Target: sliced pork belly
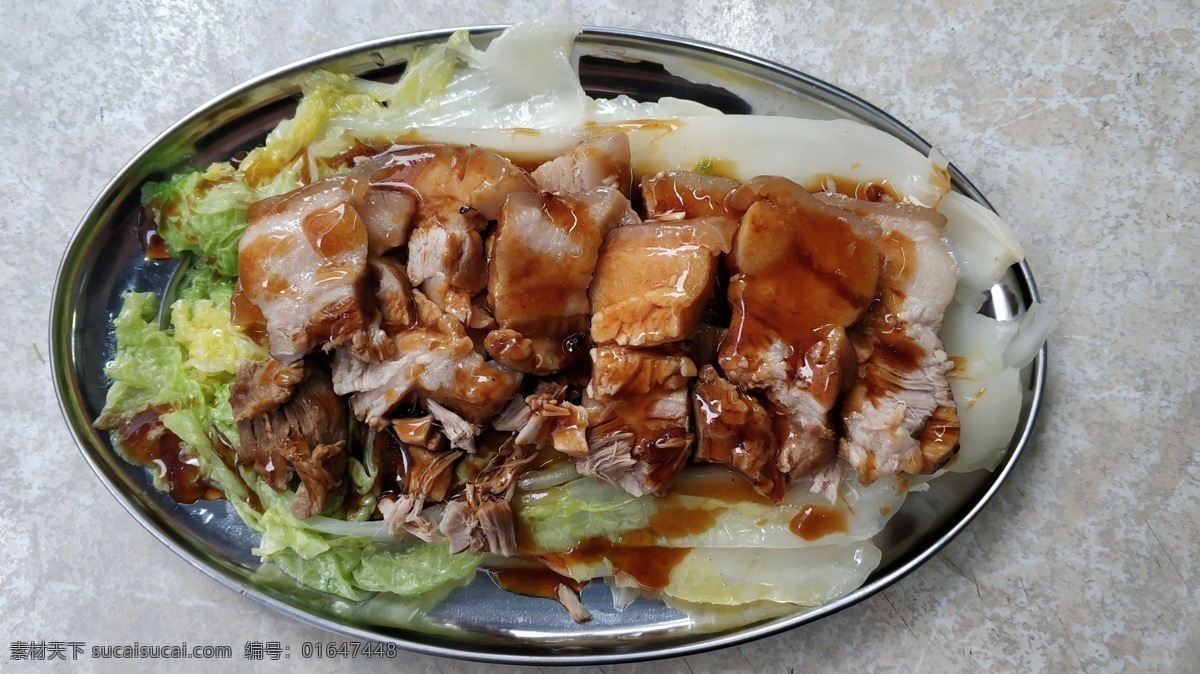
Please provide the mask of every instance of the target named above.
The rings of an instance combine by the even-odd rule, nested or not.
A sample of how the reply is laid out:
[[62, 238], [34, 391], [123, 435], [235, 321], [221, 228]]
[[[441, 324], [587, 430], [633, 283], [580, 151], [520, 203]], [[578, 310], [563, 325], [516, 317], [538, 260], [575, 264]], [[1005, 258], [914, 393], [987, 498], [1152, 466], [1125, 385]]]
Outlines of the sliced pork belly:
[[358, 359], [371, 362], [393, 359], [395, 346], [392, 336], [413, 326], [417, 320], [413, 302], [411, 285], [407, 279], [404, 264], [390, 256], [385, 255], [368, 261], [367, 288], [363, 329], [353, 335], [347, 346]]
[[797, 477], [821, 470], [836, 454], [836, 434], [829, 417], [844, 388], [848, 388], [855, 373], [855, 357], [845, 330], [862, 319], [875, 294], [879, 263], [873, 245], [879, 229], [865, 219], [823, 203], [787, 179], [763, 176], [748, 183], [741, 198], [754, 197], [738, 228], [728, 260], [734, 273], [728, 291], [734, 319], [719, 352], [719, 363], [730, 380], [744, 389], [765, 392], [775, 419], [779, 470]]
[[[280, 380], [291, 381], [295, 370], [278, 367], [274, 360], [255, 363], [245, 362], [239, 366], [238, 379], [230, 395], [240, 439], [239, 460], [250, 465], [277, 492], [286, 489], [292, 473], [298, 475], [301, 482], [291, 506], [292, 514], [301, 520], [328, 508], [333, 490], [340, 485], [346, 463], [345, 447], [348, 431], [343, 403], [334, 393], [328, 372], [312, 363], [303, 366], [303, 379], [290, 390], [286, 400], [269, 409], [259, 403], [266, 399], [277, 400], [285, 389]], [[271, 380], [266, 386], [270, 393], [257, 394], [253, 392], [265, 380]]]
[[703, 366], [693, 390], [693, 410], [696, 420], [697, 438], [695, 452], [695, 460], [723, 464], [744, 476], [757, 492], [777, 502], [784, 496], [785, 478], [776, 465], [775, 443], [771, 416], [758, 401], [720, 376], [712, 366]]
[[408, 277], [413, 286], [419, 287], [434, 303], [466, 324], [472, 324], [472, 297], [487, 286], [487, 271], [482, 237], [466, 219], [456, 216], [445, 220], [433, 219], [425, 221], [413, 231], [409, 240], [407, 269]]
[[739, 218], [746, 209], [734, 203], [730, 196], [742, 185], [738, 181], [717, 176], [683, 171], [672, 171], [642, 178], [641, 191], [647, 219], [664, 219], [668, 217], [693, 218], [720, 216]]
[[430, 219], [445, 219], [452, 215], [462, 215], [477, 231], [485, 228], [488, 222], [496, 219], [509, 194], [520, 192], [535, 192], [540, 190], [529, 174], [495, 152], [472, 146], [433, 145], [404, 148], [383, 153], [355, 163], [354, 173], [368, 180], [373, 189], [400, 192], [417, 199], [416, 223], [418, 227]]
[[354, 169], [355, 174], [367, 178], [373, 191], [399, 193], [415, 201], [414, 226], [408, 238], [408, 274], [410, 281], [437, 305], [471, 327], [482, 327], [491, 321], [473, 307], [472, 297], [487, 285], [487, 271], [481, 234], [498, 215], [509, 194], [539, 191], [534, 180], [524, 171], [496, 153], [476, 147], [446, 146], [421, 146], [387, 152], [359, 162]]
[[339, 345], [363, 328], [362, 282], [368, 253], [367, 229], [351, 203], [363, 196], [368, 185], [353, 176], [327, 179], [284, 195], [256, 202], [249, 208], [249, 222], [239, 244], [239, 279], [245, 297], [263, 314], [271, 355], [285, 364], [299, 360], [316, 345]]
[[488, 335], [485, 345], [489, 353], [500, 362], [528, 373], [547, 374], [561, 370], [572, 356], [568, 351], [567, 339], [587, 332], [590, 305], [588, 295], [600, 250], [609, 231], [623, 223], [635, 220], [627, 200], [613, 189], [603, 188], [575, 195], [528, 193], [511, 195], [502, 211], [492, 241], [488, 282], [488, 296], [499, 328]]
[[417, 209], [417, 199], [410, 194], [370, 186], [361, 198], [354, 204], [367, 230], [369, 253], [373, 258], [405, 244]]
[[584, 192], [600, 187], [613, 188], [625, 197], [629, 195], [632, 179], [630, 164], [630, 147], [628, 137], [622, 132], [588, 139], [558, 158], [543, 164], [532, 172], [532, 176], [542, 190], [559, 194], [572, 194]]
[[382, 329], [389, 334], [396, 334], [414, 326], [417, 320], [412, 287], [407, 277], [404, 264], [391, 257], [384, 256], [371, 260], [369, 264], [376, 307], [379, 313]]
[[878, 297], [863, 323], [850, 334], [861, 363], [856, 380], [842, 407], [844, 429], [840, 450], [868, 484], [881, 475], [904, 473], [917, 474], [934, 472], [952, 457], [958, 446], [959, 421], [946, 374], [953, 368], [938, 337], [946, 308], [954, 295], [958, 272], [940, 237], [946, 218], [932, 209], [908, 205], [866, 202], [836, 195], [821, 195], [825, 201], [875, 222], [883, 232], [876, 244], [882, 262]]
[[257, 343], [261, 345], [266, 344], [266, 319], [261, 310], [247, 297], [240, 276], [235, 283], [231, 299], [230, 312], [231, 322]]
[[592, 306], [591, 335], [595, 344], [614, 343], [625, 346], [653, 346], [684, 340], [696, 330], [715, 282], [719, 255], [729, 250], [737, 223], [730, 218], [713, 217], [673, 222], [657, 222], [619, 228], [610, 232], [598, 265], [590, 293]]
[[356, 416], [374, 428], [383, 428], [387, 423], [385, 416], [403, 400], [419, 395], [435, 401], [473, 424], [480, 424], [501, 409], [512, 397], [520, 383], [520, 376], [485, 360], [475, 349], [461, 322], [441, 310], [419, 291], [412, 291], [418, 321], [414, 327], [393, 336], [388, 359], [380, 361], [362, 360], [347, 348], [337, 349], [333, 361], [333, 378], [336, 391], [342, 395], [351, 395], [350, 405]]
[[593, 370], [584, 403], [589, 423], [587, 437], [589, 449], [586, 457], [576, 460], [576, 468], [582, 475], [594, 475], [617, 485], [636, 497], [645, 494], [663, 495], [670, 489], [690, 454], [693, 437], [690, 428], [688, 383], [697, 374], [694, 364], [685, 356], [658, 350], [640, 350], [617, 346], [600, 346], [592, 350]]

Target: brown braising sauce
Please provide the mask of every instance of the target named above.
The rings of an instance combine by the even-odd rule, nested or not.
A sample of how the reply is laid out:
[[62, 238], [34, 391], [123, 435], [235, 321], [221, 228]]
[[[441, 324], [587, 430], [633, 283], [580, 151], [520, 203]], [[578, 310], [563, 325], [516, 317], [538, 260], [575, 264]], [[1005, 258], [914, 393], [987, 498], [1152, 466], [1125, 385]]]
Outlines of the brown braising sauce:
[[245, 335], [260, 345], [264, 345], [266, 341], [266, 320], [262, 311], [245, 295], [240, 276], [235, 284], [230, 305], [230, 318], [232, 323], [241, 329]]
[[663, 589], [669, 584], [671, 571], [690, 552], [690, 548], [672, 548], [656, 546], [623, 548], [602, 537], [587, 539], [564, 553], [545, 554], [543, 558], [553, 568], [568, 568], [571, 563], [593, 565], [607, 560], [615, 573], [624, 573], [644, 589], [653, 590]]
[[379, 468], [380, 490], [382, 494], [390, 493], [399, 494], [403, 493], [406, 477], [409, 471], [411, 460], [403, 444], [397, 440], [393, 432], [386, 431], [374, 433], [374, 446]]
[[520, 595], [551, 599], [556, 599], [558, 585], [565, 585], [578, 595], [586, 583], [574, 580], [547, 567], [533, 568], [499, 569], [485, 569], [494, 582], [503, 590]]
[[807, 541], [812, 541], [831, 534], [849, 532], [848, 525], [845, 513], [835, 507], [824, 505], [804, 505], [789, 523], [789, 528], [793, 533]]
[[719, 176], [682, 172], [672, 172], [664, 175], [648, 176], [641, 180], [639, 192], [647, 210], [647, 217], [659, 217], [669, 213], [682, 215], [685, 219], [709, 216], [723, 216], [739, 218], [742, 212], [728, 203], [727, 196], [741, 184], [735, 181], [723, 179]]
[[140, 246], [144, 257], [151, 260], [164, 260], [170, 258], [165, 242], [159, 234], [158, 227], [153, 214], [149, 208], [143, 206], [138, 211], [136, 221], [136, 230]]
[[352, 144], [340, 152], [328, 158], [324, 159], [324, 163], [331, 169], [337, 169], [343, 167], [352, 167], [357, 158], [377, 155], [384, 150], [376, 148], [366, 144], [354, 137]]
[[[700, 510], [690, 509], [677, 504], [667, 505], [668, 499], [649, 519], [649, 528], [655, 531], [664, 538], [680, 538], [701, 533], [711, 528], [715, 523], [718, 516], [724, 512], [724, 508], [712, 510]], [[622, 537], [623, 543], [626, 538]]]
[[122, 449], [133, 462], [149, 469], [162, 478], [167, 485], [171, 495], [177, 502], [189, 504], [201, 500], [212, 500], [222, 498], [221, 492], [203, 481], [197, 461], [182, 454], [181, 440], [161, 423], [160, 415], [166, 410], [152, 408], [135, 415], [118, 429], [117, 434]]
[[677, 539], [705, 532], [714, 526], [719, 515], [724, 512], [725, 508], [706, 510], [691, 509], [681, 504], [669, 495], [661, 500], [655, 513], [650, 516], [647, 527], [621, 534], [617, 541], [618, 545], [625, 548], [652, 547], [658, 542], [664, 539]]
[[[212, 435], [213, 441], [213, 447], [220, 457], [222, 461], [230, 470], [235, 475], [239, 475], [237, 467], [238, 466], [237, 451], [218, 433]], [[250, 488], [245, 489], [246, 495], [243, 499], [244, 503], [257, 512], [261, 513], [265, 510], [260, 500], [255, 492]]]
[[564, 356], [563, 374], [570, 382], [583, 381], [585, 386], [591, 375], [591, 367], [590, 350], [594, 346], [589, 331], [580, 331], [569, 334], [562, 340], [561, 349]]

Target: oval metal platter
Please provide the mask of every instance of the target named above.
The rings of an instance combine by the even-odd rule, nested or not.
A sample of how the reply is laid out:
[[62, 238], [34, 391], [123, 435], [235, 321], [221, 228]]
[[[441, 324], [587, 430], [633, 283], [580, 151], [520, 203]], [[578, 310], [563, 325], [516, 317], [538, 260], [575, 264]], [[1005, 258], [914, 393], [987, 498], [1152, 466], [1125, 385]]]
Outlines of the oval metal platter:
[[[612, 608], [607, 585], [593, 581], [582, 594], [595, 619], [579, 626], [545, 600], [507, 594], [483, 575], [436, 603], [401, 606], [372, 603], [354, 604], [302, 588], [282, 574], [264, 573], [251, 549], [258, 541], [223, 500], [184, 505], [153, 489], [147, 470], [125, 463], [92, 424], [103, 405], [108, 383], [102, 370], [115, 351], [110, 325], [126, 290], [163, 292], [178, 263], [147, 261], [141, 254], [136, 232], [140, 186], [188, 166], [203, 167], [261, 143], [267, 132], [294, 112], [301, 80], [312, 71], [324, 67], [386, 82], [398, 78], [414, 48], [449, 38], [450, 29], [378, 40], [314, 57], [261, 76], [218, 97], [166, 130], [123, 168], [90, 208], [66, 250], [57, 278], [50, 328], [55, 383], [62, 411], [87, 461], [121, 504], [161, 542], [221, 583], [277, 611], [347, 637], [392, 642], [405, 649], [435, 655], [510, 664], [598, 664], [677, 656], [734, 645], [800, 626], [844, 609], [886, 588], [932, 557], [981, 511], [1010, 474], [1033, 430], [1045, 378], [1046, 348], [1023, 373], [1025, 405], [1009, 450], [996, 471], [943, 476], [926, 492], [913, 494], [876, 539], [884, 559], [862, 588], [826, 605], [723, 630], [699, 624], [659, 602], [640, 599], [622, 611]], [[924, 153], [931, 145], [883, 111], [816, 78], [754, 57], [705, 44], [665, 36], [589, 28], [575, 41], [581, 84], [596, 98], [624, 94], [643, 101], [669, 96], [696, 100], [727, 112], [855, 119], [891, 134]], [[1038, 297], [1031, 271], [1023, 264], [1010, 270], [985, 306], [997, 318], [1017, 317]], [[952, 187], [986, 205], [983, 195], [951, 165]], [[501, 31], [500, 27], [471, 28], [473, 40], [481, 46]]]

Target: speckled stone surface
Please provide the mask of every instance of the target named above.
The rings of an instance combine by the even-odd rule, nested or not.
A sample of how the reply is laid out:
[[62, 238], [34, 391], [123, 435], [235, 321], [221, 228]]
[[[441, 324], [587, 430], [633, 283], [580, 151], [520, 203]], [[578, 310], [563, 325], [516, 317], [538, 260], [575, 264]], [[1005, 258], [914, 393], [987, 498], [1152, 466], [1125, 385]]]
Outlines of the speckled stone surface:
[[[276, 640], [293, 647], [330, 636], [274, 613], [222, 587], [160, 544], [118, 506], [81, 458], [57, 410], [47, 359], [47, 319], [54, 275], [66, 242], [91, 201], [126, 160], [165, 127], [213, 95], [264, 71], [330, 48], [412, 30], [558, 16], [592, 24], [676, 34], [752, 53], [815, 74], [886, 109], [934, 143], [978, 184], [1024, 242], [1046, 303], [1058, 317], [1041, 422], [1026, 455], [992, 505], [933, 561], [881, 594], [819, 623], [740, 647], [654, 664], [654, 671], [1082, 670], [1092, 672], [1194, 670], [1200, 660], [1200, 318], [1200, 94], [1199, 13], [1190, 1], [1025, 3], [946, 1], [923, 3], [694, 2], [649, 4], [626, 0], [433, 3], [239, 3], [221, 9], [194, 2], [67, 2], [56, 4], [0, 3], [0, 141], [9, 160], [0, 189], [1, 362], [5, 362], [0, 402], [0, 632], [8, 640], [231, 644], [238, 656], [245, 640]], [[398, 661], [288, 661], [290, 670], [485, 671], [491, 668], [408, 654]], [[212, 664], [192, 661], [178, 671], [212, 671]], [[280, 670], [269, 662], [255, 667], [238, 658], [239, 669]], [[84, 660], [74, 668], [109, 669], [104, 662]]]

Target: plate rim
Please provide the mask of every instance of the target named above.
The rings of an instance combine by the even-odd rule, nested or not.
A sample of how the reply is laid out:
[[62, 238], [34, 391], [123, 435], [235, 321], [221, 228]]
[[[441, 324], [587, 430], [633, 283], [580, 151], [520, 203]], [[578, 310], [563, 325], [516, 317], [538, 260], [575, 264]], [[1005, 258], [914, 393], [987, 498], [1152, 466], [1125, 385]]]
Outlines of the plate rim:
[[[115, 478], [93, 453], [102, 441], [83, 411], [75, 359], [77, 290], [82, 287], [78, 262], [98, 233], [97, 218], [128, 192], [127, 175], [179, 129], [205, 117], [232, 100], [265, 85], [339, 59], [430, 40], [445, 39], [458, 30], [468, 30], [472, 37], [485, 37], [510, 27], [506, 23], [409, 32], [348, 45], [285, 64], [227, 89], [168, 126], [125, 163], [86, 210], [68, 241], [56, 274], [49, 324], [50, 365], [58, 407], [82, 456], [106, 488], [131, 516], [159, 541], [190, 564], [224, 586], [294, 620], [343, 636], [367, 641], [388, 642], [409, 651], [428, 655], [495, 664], [554, 665], [592, 665], [624, 663], [685, 656], [730, 647], [785, 632], [839, 612], [885, 590], [924, 564], [954, 539], [982, 512], [1008, 480], [1036, 428], [1046, 380], [1048, 349], [1044, 342], [1031, 364], [1028, 415], [982, 495], [948, 530], [898, 568], [840, 598], [818, 607], [715, 634], [702, 634], [689, 642], [603, 653], [512, 651], [494, 653], [463, 650], [374, 632], [319, 617], [243, 583], [211, 559], [197, 555], [140, 504], [135, 496], [119, 489]], [[926, 154], [934, 147], [890, 114], [858, 96], [804, 72], [744, 52], [696, 40], [650, 32], [583, 25], [576, 39], [592, 36], [686, 49], [737, 62], [807, 86], [865, 112], [894, 136]], [[994, 212], [995, 208], [953, 163], [947, 166], [953, 186]], [[1026, 260], [1014, 267], [1030, 301], [1041, 301], [1037, 286]]]

